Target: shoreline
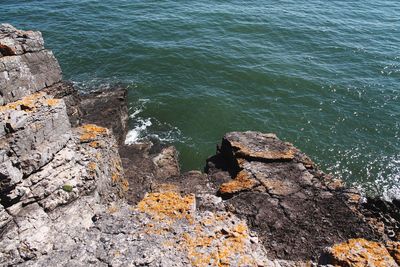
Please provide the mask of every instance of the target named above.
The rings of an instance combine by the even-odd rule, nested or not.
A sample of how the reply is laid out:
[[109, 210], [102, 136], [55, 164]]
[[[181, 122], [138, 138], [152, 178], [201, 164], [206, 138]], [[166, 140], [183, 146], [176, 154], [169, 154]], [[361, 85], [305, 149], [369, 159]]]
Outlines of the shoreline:
[[395, 266], [400, 263], [399, 251], [400, 225], [399, 217], [400, 201], [387, 202], [379, 199], [363, 198], [359, 191], [342, 185], [342, 181], [322, 172], [311, 159], [291, 144], [280, 140], [276, 135], [257, 132], [232, 132], [225, 135], [214, 156], [207, 159], [204, 173], [198, 171], [180, 172], [177, 150], [173, 147], [162, 143], [125, 145], [128, 116], [126, 89], [120, 88], [80, 95], [71, 84], [62, 80], [61, 71], [57, 61], [50, 51], [46, 50], [40, 32], [21, 31], [4, 24], [0, 28], [0, 61], [6, 78], [0, 77], [0, 90], [3, 104], [0, 108], [2, 119], [0, 130], [1, 150], [0, 175], [0, 252], [1, 264], [42, 265], [104, 265], [119, 266], [129, 264], [133, 266], [206, 266], [207, 262], [216, 266], [323, 266], [329, 264], [344, 266], [356, 266], [360, 264]]

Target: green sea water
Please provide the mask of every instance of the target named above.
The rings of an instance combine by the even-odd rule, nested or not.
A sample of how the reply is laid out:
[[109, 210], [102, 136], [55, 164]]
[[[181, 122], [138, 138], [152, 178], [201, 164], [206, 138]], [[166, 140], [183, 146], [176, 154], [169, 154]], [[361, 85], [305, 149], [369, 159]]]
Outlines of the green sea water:
[[0, 0], [0, 23], [8, 22], [19, 28], [42, 30], [48, 48], [53, 50], [62, 67], [65, 79], [73, 80], [81, 90], [112, 87], [117, 82], [128, 86], [131, 121], [128, 142], [140, 142], [149, 135], [174, 144], [178, 148], [183, 170], [203, 168], [207, 157], [215, 153], [215, 146], [227, 131], [255, 130], [275, 133], [282, 139], [292, 142], [312, 158], [325, 170], [335, 174], [373, 194], [399, 195], [400, 176], [400, 3], [396, 0], [324, 1], [320, 0], [250, 1], [189, 1], [156, 1], [118, 0], [114, 1], [76, 0], [54, 1]]

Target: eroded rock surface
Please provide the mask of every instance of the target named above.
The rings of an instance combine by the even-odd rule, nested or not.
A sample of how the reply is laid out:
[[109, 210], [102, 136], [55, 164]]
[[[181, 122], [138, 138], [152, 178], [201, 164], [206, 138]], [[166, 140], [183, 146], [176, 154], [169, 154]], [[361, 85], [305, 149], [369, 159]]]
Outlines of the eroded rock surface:
[[[212, 181], [216, 182], [219, 187], [219, 193], [231, 206], [231, 210], [242, 218], [246, 218], [251, 229], [258, 233], [271, 258], [287, 259], [294, 260], [317, 259], [324, 248], [354, 237], [364, 237], [370, 239], [375, 239], [379, 238], [356, 209], [360, 198], [357, 192], [344, 188], [340, 182], [321, 172], [311, 160], [290, 144], [279, 140], [275, 135], [255, 132], [234, 132], [226, 135], [216, 156], [209, 159], [208, 170]], [[221, 179], [225, 171], [225, 178]]]

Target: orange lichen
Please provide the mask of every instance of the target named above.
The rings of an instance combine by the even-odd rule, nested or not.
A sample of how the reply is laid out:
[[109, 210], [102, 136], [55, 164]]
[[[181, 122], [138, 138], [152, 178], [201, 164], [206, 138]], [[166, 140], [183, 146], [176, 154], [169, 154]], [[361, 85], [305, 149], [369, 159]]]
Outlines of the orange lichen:
[[90, 172], [95, 172], [96, 168], [97, 168], [97, 164], [94, 162], [89, 162], [88, 165], [87, 165]]
[[342, 180], [340, 179], [334, 178], [328, 182], [328, 185], [327, 185], [330, 190], [338, 190], [343, 188], [344, 186], [344, 184]]
[[346, 242], [339, 244], [334, 245], [331, 249], [331, 254], [332, 260], [331, 264], [336, 265], [347, 267], [357, 267], [370, 266], [383, 267], [398, 266], [387, 250], [383, 244], [376, 242], [370, 241], [360, 238], [356, 239], [351, 239]]
[[237, 175], [233, 180], [223, 184], [220, 187], [219, 192], [223, 194], [229, 194], [239, 192], [241, 191], [250, 189], [256, 186], [257, 184], [256, 180], [252, 179], [249, 174], [245, 171], [240, 171]]
[[124, 191], [122, 192], [127, 192], [129, 189], [129, 183], [127, 179], [121, 179], [120, 185], [122, 190]]
[[149, 193], [138, 203], [137, 207], [139, 211], [144, 212], [150, 215], [157, 220], [169, 219], [176, 220], [185, 218], [190, 219], [193, 215], [193, 210], [195, 203], [195, 195], [189, 195], [182, 197], [178, 193], [172, 192], [164, 192], [162, 193]]
[[115, 205], [111, 205], [107, 210], [108, 212], [112, 214], [113, 213], [117, 212], [118, 211], [118, 207]]
[[211, 266], [255, 266], [254, 260], [249, 254], [246, 244], [249, 240], [248, 229], [246, 223], [232, 224], [232, 216], [227, 213], [210, 213], [201, 217], [201, 221], [194, 213], [195, 196], [191, 195], [182, 196], [175, 192], [164, 192], [160, 193], [150, 193], [145, 196], [143, 200], [138, 203], [136, 210], [146, 213], [152, 216], [152, 221], [146, 224], [145, 233], [151, 235], [160, 235], [164, 236], [171, 232], [178, 220], [183, 220], [188, 219], [189, 222], [187, 231], [176, 235], [162, 243], [164, 247], [186, 252], [192, 266], [200, 267]]
[[46, 99], [45, 102], [47, 105], [52, 106], [58, 105], [60, 101], [59, 99], [49, 98], [51, 99]]
[[42, 93], [35, 93], [24, 97], [20, 100], [10, 103], [7, 104], [3, 106], [0, 106], [0, 112], [3, 112], [9, 110], [19, 110], [30, 111], [34, 111], [40, 98], [41, 98], [46, 94]]
[[101, 146], [99, 141], [93, 141], [89, 143], [89, 146], [93, 147], [91, 148], [96, 148], [96, 149], [100, 147]]
[[113, 183], [117, 183], [115, 182], [119, 181], [120, 177], [121, 176], [117, 173], [113, 173], [111, 179]]
[[[186, 233], [183, 236], [184, 244], [187, 250], [189, 259], [191, 260], [191, 264], [198, 267], [209, 266], [232, 266], [233, 262], [238, 259], [236, 266], [254, 266], [254, 261], [250, 256], [244, 257], [245, 249], [245, 243], [248, 236], [248, 228], [243, 222], [237, 225], [219, 232], [214, 233], [214, 235], [207, 234], [204, 232], [202, 227], [196, 227], [194, 233], [190, 235]], [[214, 223], [218, 222], [218, 217], [214, 217]]]
[[388, 251], [393, 258], [396, 262], [396, 263], [400, 265], [400, 242], [389, 241], [386, 243], [386, 247]]
[[92, 124], [87, 124], [80, 127], [80, 128], [82, 132], [80, 139], [81, 142], [88, 142], [92, 141], [98, 137], [99, 135], [103, 135], [108, 134], [108, 129]]

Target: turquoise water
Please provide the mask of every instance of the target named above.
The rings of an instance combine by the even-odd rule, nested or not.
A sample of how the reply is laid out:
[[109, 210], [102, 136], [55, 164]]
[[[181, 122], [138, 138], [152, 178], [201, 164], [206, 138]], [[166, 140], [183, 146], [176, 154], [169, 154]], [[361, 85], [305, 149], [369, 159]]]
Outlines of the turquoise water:
[[395, 194], [400, 182], [400, 4], [396, 1], [311, 1], [298, 0], [276, 1], [204, 1], [92, 1], [0, 1], [0, 22], [9, 22], [20, 28], [42, 30], [48, 48], [53, 50], [63, 69], [65, 78], [72, 80], [84, 91], [99, 86], [106, 87], [118, 82], [128, 85], [131, 117], [130, 140], [140, 142], [143, 136], [151, 134], [176, 145], [179, 150], [183, 170], [202, 169], [206, 157], [215, 153], [215, 145], [226, 132], [234, 130], [255, 130], [277, 133], [279, 137], [293, 143], [313, 158], [323, 169], [334, 173], [372, 193]]

